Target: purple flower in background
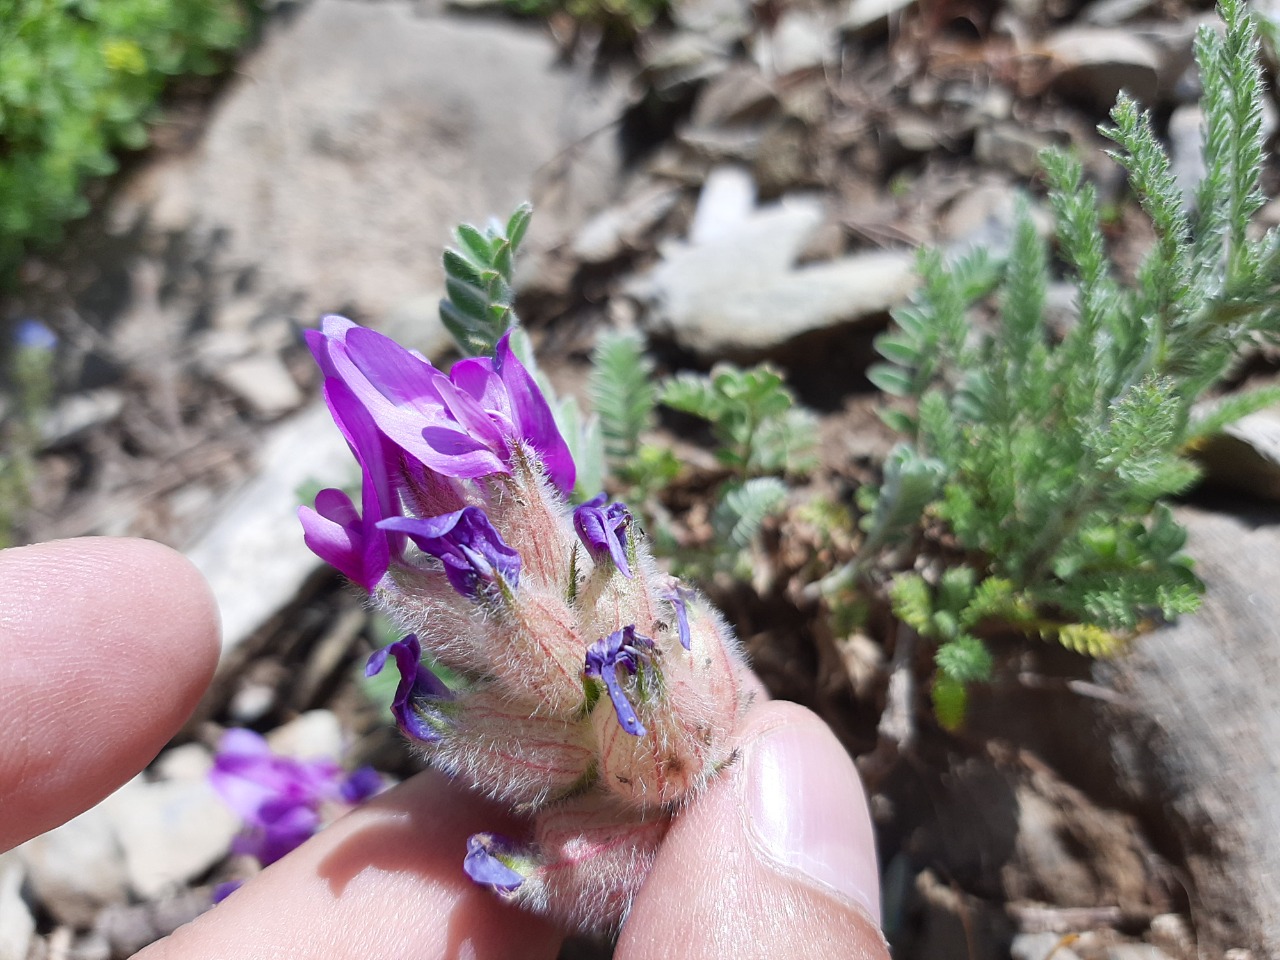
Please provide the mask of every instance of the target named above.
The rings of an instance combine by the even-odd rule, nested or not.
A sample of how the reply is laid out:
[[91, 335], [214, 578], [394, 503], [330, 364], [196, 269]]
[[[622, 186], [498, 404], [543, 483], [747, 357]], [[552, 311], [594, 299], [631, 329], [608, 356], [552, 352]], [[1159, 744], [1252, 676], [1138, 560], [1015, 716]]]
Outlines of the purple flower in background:
[[366, 767], [347, 775], [336, 762], [321, 760], [300, 760], [274, 754], [262, 736], [247, 729], [229, 729], [222, 738], [210, 776], [213, 787], [246, 824], [246, 830], [234, 842], [233, 851], [254, 856], [266, 867], [308, 840], [332, 814], [328, 807], [354, 805], [373, 795], [383, 786], [380, 775]]
[[448, 477], [471, 479], [510, 471], [514, 442], [525, 442], [537, 452], [552, 482], [565, 494], [573, 488], [575, 469], [570, 452], [536, 383], [510, 348], [509, 333], [497, 343], [495, 358], [472, 358], [455, 363], [447, 377], [423, 357], [383, 335], [338, 316], [326, 316], [319, 331], [307, 331], [307, 342], [327, 379], [343, 382], [387, 439], [426, 467]]
[[633, 577], [627, 555], [627, 530], [633, 519], [625, 504], [617, 501], [604, 508], [607, 497], [602, 493], [579, 506], [573, 511], [573, 523], [579, 538], [598, 564], [606, 557], [610, 557], [615, 567], [627, 578]]
[[511, 590], [518, 586], [521, 563], [519, 553], [505, 542], [480, 507], [469, 506], [460, 510], [430, 518], [397, 517], [382, 521], [379, 528], [404, 533], [423, 551], [441, 560], [448, 580], [457, 592], [469, 598], [476, 598], [482, 587], [497, 583], [499, 579]]
[[463, 863], [464, 870], [473, 881], [501, 893], [511, 894], [524, 883], [525, 878], [501, 860], [498, 856], [511, 852], [513, 843], [495, 834], [482, 833], [471, 836], [467, 843], [467, 851]]
[[620, 725], [628, 733], [636, 737], [644, 736], [647, 732], [621, 688], [616, 671], [621, 667], [635, 674], [641, 660], [649, 660], [648, 650], [653, 648], [654, 644], [650, 638], [637, 634], [634, 625], [630, 625], [595, 642], [588, 648], [584, 673], [588, 677], [599, 679], [604, 683]]
[[56, 348], [58, 341], [57, 335], [46, 325], [41, 321], [31, 318], [27, 318], [18, 322], [13, 335], [13, 341], [18, 348], [28, 350], [51, 351]]
[[452, 698], [447, 685], [421, 662], [421, 645], [415, 633], [410, 635], [375, 652], [369, 658], [366, 668], [366, 676], [371, 677], [381, 672], [389, 657], [394, 659], [401, 678], [391, 705], [391, 709], [399, 727], [407, 736], [422, 742], [433, 742], [440, 739], [440, 735], [424, 718], [417, 708], [426, 701]]

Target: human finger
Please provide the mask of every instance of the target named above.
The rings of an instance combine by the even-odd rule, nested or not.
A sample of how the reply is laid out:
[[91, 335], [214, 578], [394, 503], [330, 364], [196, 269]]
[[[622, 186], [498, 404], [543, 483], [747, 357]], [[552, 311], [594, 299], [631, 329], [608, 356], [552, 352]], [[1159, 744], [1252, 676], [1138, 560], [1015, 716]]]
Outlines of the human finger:
[[448, 782], [441, 774], [429, 771], [366, 803], [251, 880], [211, 911], [139, 954], [134, 960], [363, 960], [372, 957], [425, 960], [465, 957], [477, 960], [555, 958], [562, 938], [549, 924], [500, 900], [471, 881], [461, 869], [468, 836], [483, 830], [518, 830], [498, 808]]
[[0, 773], [0, 851], [67, 820], [97, 802], [148, 764], [194, 709], [216, 666], [219, 647], [216, 609], [209, 590], [194, 567], [181, 554], [159, 544], [137, 539], [82, 538], [0, 550]]
[[852, 761], [823, 721], [804, 708], [780, 701], [757, 705], [746, 718], [739, 760], [676, 819], [624, 926], [615, 957], [619, 960], [711, 960], [715, 958], [797, 960], [829, 957], [850, 960], [883, 960], [889, 953], [877, 924], [879, 897], [874, 838], [865, 796]]

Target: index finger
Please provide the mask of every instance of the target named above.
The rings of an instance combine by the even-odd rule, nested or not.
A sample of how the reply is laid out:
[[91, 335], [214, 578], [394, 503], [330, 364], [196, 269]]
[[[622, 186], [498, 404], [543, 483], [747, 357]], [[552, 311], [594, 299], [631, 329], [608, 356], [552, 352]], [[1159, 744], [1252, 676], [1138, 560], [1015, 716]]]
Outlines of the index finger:
[[219, 652], [217, 614], [210, 592], [195, 568], [176, 551], [146, 540], [85, 538], [0, 550], [0, 851], [69, 819], [98, 801], [147, 765], [191, 713], [212, 676]]

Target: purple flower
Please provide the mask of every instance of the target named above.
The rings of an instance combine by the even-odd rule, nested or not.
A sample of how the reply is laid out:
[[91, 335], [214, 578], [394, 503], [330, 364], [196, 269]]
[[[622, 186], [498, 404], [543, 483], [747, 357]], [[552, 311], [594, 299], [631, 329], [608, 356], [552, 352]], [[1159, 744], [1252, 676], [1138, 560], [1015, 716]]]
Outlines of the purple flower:
[[451, 691], [436, 675], [421, 662], [421, 645], [415, 633], [372, 653], [366, 665], [366, 676], [371, 677], [381, 672], [390, 656], [394, 659], [400, 675], [400, 681], [391, 705], [391, 709], [399, 727], [406, 735], [421, 742], [434, 742], [440, 739], [440, 735], [421, 713], [419, 709], [429, 706], [430, 702], [451, 698]]
[[39, 320], [28, 318], [20, 321], [14, 331], [13, 340], [16, 346], [21, 349], [47, 352], [54, 350], [58, 342], [58, 337], [49, 327]]
[[579, 506], [573, 511], [573, 523], [578, 536], [597, 563], [602, 562], [605, 556], [611, 557], [615, 567], [628, 579], [632, 576], [627, 554], [627, 530], [633, 520], [626, 505], [617, 501], [605, 508], [606, 495], [602, 493]]
[[622, 667], [635, 674], [641, 661], [650, 659], [649, 651], [654, 645], [651, 639], [637, 634], [633, 624], [624, 628], [598, 640], [589, 647], [586, 655], [585, 676], [602, 680], [609, 696], [619, 723], [623, 730], [634, 736], [644, 736], [647, 732], [621, 688], [617, 675], [618, 668]]
[[367, 767], [346, 775], [336, 762], [320, 760], [304, 761], [274, 754], [262, 736], [247, 729], [229, 729], [222, 738], [210, 777], [213, 787], [246, 824], [246, 830], [235, 840], [233, 851], [255, 856], [263, 866], [271, 864], [309, 839], [321, 827], [327, 806], [350, 805], [372, 796], [382, 785], [381, 776]]
[[474, 882], [503, 894], [514, 893], [523, 883], [526, 878], [506, 864], [500, 857], [513, 851], [514, 845], [507, 839], [494, 834], [484, 833], [471, 836], [467, 843], [467, 851], [463, 864], [464, 870]]
[[518, 586], [521, 563], [519, 553], [505, 542], [481, 508], [469, 506], [460, 510], [430, 518], [395, 517], [381, 522], [379, 528], [404, 533], [423, 551], [441, 560], [448, 580], [457, 592], [469, 598], [476, 598], [483, 586], [498, 584], [499, 580], [510, 590]]
[[306, 544], [315, 554], [371, 592], [386, 572], [393, 557], [399, 557], [403, 553], [404, 537], [378, 529], [379, 520], [400, 514], [393, 466], [399, 459], [399, 453], [384, 437], [369, 414], [346, 384], [335, 378], [325, 382], [324, 395], [332, 416], [360, 465], [362, 477], [362, 509], [358, 515], [346, 493], [333, 488], [322, 490], [317, 496], [314, 509], [300, 506], [299, 513]]
[[677, 582], [670, 592], [662, 595], [662, 599], [666, 600], [672, 604], [676, 615], [678, 636], [682, 647], [687, 651], [691, 649], [691, 635], [688, 616], [687, 601], [693, 597], [693, 591]]
[[384, 436], [412, 458], [442, 475], [466, 480], [510, 471], [514, 443], [524, 443], [536, 450], [552, 482], [565, 494], [572, 490], [575, 470], [570, 452], [537, 385], [510, 348], [509, 333], [497, 343], [495, 358], [472, 358], [455, 363], [447, 377], [419, 354], [404, 348], [387, 337], [339, 316], [326, 316], [319, 331], [308, 331], [307, 341], [326, 378], [345, 383]]

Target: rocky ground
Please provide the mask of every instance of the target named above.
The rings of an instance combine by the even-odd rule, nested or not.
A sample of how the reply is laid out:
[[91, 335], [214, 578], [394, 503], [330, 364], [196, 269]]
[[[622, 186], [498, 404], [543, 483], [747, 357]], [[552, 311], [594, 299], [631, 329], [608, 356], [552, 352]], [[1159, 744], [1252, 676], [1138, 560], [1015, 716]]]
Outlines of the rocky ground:
[[[580, 391], [592, 338], [606, 326], [643, 330], [664, 369], [703, 368], [720, 358], [773, 361], [821, 421], [823, 462], [768, 533], [754, 581], [707, 585], [739, 630], [772, 693], [817, 708], [862, 761], [880, 830], [886, 928], [898, 957], [1172, 960], [1280, 955], [1280, 754], [1274, 686], [1280, 651], [1270, 558], [1280, 560], [1276, 420], [1264, 412], [1209, 449], [1209, 471], [1249, 492], [1200, 493], [1181, 510], [1210, 590], [1204, 613], [1146, 637], [1128, 659], [1100, 666], [1047, 646], [1000, 645], [998, 682], [978, 696], [967, 730], [954, 737], [932, 727], [922, 700], [915, 740], [888, 763], [875, 746], [891, 674], [906, 681], [916, 668], [887, 632], [840, 636], [809, 586], [833, 550], [798, 508], [818, 493], [847, 501], [875, 472], [892, 439], [874, 416], [871, 339], [911, 290], [913, 247], [1007, 247], [1017, 193], [1038, 197], [1036, 151], [1051, 143], [1076, 145], [1103, 193], [1120, 268], [1131, 266], [1149, 238], [1094, 130], [1122, 86], [1153, 108], [1184, 182], [1195, 182], [1199, 157], [1192, 33], [1211, 11], [1179, 0], [850, 0], [846, 3], [690, 0], [628, 51], [570, 24], [517, 22], [484, 5], [447, 9], [430, 0], [316, 0], [278, 6], [261, 41], [217, 87], [186, 89], [170, 103], [152, 149], [101, 190], [97, 209], [59, 251], [30, 260], [0, 316], [41, 318], [60, 334], [59, 397], [45, 428], [33, 505], [19, 533], [30, 540], [95, 533], [147, 535], [184, 549], [207, 574], [222, 605], [226, 644], [219, 679], [186, 731], [149, 771], [91, 812], [0, 860], [0, 960], [122, 957], [207, 908], [211, 886], [243, 868], [226, 853], [237, 826], [204, 779], [220, 728], [248, 724], [297, 756], [340, 755], [402, 777], [414, 767], [354, 679], [355, 667], [383, 637], [358, 600], [304, 550], [293, 511], [305, 491], [346, 481], [348, 452], [315, 395], [317, 378], [298, 336], [324, 312], [344, 312], [444, 360], [449, 344], [437, 320], [440, 252], [455, 222], [505, 213], [528, 197], [537, 209], [520, 275], [520, 309], [560, 390]], [[679, 495], [697, 500], [696, 462]]]

